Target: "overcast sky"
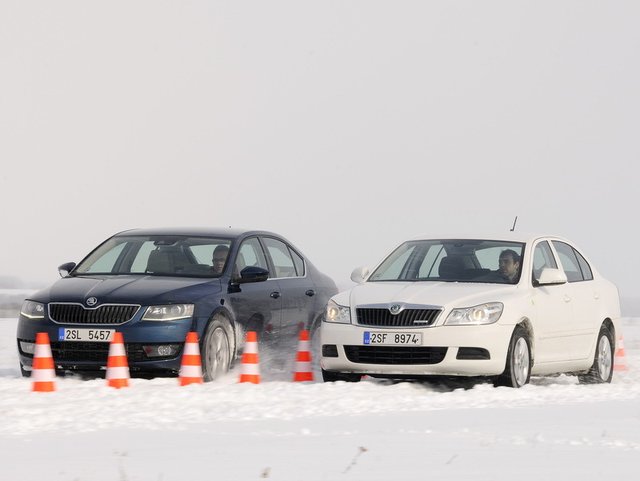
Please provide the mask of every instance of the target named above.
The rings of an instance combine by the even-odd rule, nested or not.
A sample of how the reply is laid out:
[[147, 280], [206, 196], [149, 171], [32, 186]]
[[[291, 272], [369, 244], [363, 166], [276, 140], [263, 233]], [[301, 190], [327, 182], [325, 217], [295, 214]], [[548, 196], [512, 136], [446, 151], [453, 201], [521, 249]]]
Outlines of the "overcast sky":
[[227, 226], [269, 229], [285, 235], [342, 286], [355, 266], [376, 264], [397, 243], [419, 233], [507, 231], [518, 214], [518, 230], [560, 234], [576, 242], [604, 275], [616, 283], [624, 296], [639, 296], [638, 216], [640, 141], [640, 1], [301, 1], [56, 1], [4, 1], [0, 2], [0, 143], [1, 275], [16, 275], [29, 280], [55, 280], [59, 263], [79, 260], [102, 239], [127, 228], [158, 226]]

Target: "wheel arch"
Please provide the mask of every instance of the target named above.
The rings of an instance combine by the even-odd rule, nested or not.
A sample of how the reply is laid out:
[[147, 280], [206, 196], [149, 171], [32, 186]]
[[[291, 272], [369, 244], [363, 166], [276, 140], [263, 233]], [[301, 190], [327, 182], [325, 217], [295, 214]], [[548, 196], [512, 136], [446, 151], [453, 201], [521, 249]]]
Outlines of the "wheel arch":
[[611, 333], [613, 346], [612, 346], [614, 358], [617, 347], [617, 340], [616, 329], [614, 324], [612, 320], [607, 316], [602, 322], [598, 328], [593, 346], [591, 352], [591, 358], [595, 354], [597, 347], [599, 333], [602, 327], [606, 327], [609, 331]]
[[526, 331], [529, 342], [530, 349], [531, 363], [532, 367], [535, 362], [536, 346], [533, 325], [529, 318], [525, 317], [520, 320], [514, 327], [514, 332], [517, 326], [522, 327]]
[[[606, 326], [613, 336], [614, 344], [617, 342], [616, 329], [614, 324], [611, 318], [608, 317], [603, 320], [601, 326]], [[615, 349], [615, 344], [614, 347]]]
[[232, 360], [236, 358], [240, 344], [239, 336], [242, 334], [237, 324], [234, 316], [230, 310], [223, 306], [220, 306], [213, 311], [202, 327], [200, 338], [200, 346], [202, 350], [202, 343], [204, 340], [204, 336], [210, 323], [217, 317], [224, 317], [228, 322], [233, 334], [232, 338], [233, 344], [231, 348], [232, 352]]

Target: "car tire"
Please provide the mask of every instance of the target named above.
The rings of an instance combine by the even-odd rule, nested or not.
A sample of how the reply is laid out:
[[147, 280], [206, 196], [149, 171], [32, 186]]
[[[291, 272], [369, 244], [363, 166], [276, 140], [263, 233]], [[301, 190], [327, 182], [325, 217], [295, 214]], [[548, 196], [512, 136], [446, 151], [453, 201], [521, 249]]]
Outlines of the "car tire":
[[232, 361], [235, 357], [235, 338], [231, 324], [226, 317], [218, 315], [213, 317], [206, 329], [202, 341], [202, 359], [203, 377], [205, 382], [214, 381], [227, 373], [231, 367]]
[[358, 374], [329, 371], [322, 369], [322, 377], [324, 382], [333, 382], [337, 381], [354, 382], [360, 382], [362, 375]]
[[512, 335], [509, 345], [506, 362], [505, 369], [502, 375], [497, 378], [495, 385], [516, 388], [520, 388], [529, 382], [530, 378], [532, 363], [530, 341], [526, 330], [521, 326], [516, 326]]
[[593, 364], [588, 373], [578, 376], [579, 382], [583, 384], [610, 383], [613, 375], [614, 347], [613, 334], [604, 324], [600, 329], [595, 351]]

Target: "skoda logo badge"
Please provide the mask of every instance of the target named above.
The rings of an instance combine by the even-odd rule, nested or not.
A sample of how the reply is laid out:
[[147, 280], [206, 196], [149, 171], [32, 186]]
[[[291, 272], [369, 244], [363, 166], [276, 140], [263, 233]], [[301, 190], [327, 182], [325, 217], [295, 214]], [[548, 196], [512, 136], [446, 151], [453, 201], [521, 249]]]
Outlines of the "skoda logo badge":
[[391, 313], [391, 314], [395, 315], [399, 313], [401, 310], [401, 306], [398, 304], [392, 304], [389, 309]]
[[91, 297], [86, 300], [86, 305], [90, 307], [96, 305], [98, 301], [96, 297]]

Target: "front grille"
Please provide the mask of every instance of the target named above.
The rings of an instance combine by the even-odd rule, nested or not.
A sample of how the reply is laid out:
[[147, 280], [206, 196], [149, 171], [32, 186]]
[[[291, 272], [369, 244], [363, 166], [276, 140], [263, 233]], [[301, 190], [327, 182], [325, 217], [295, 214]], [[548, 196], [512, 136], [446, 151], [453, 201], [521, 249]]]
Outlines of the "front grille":
[[[109, 347], [109, 342], [51, 342], [52, 355], [55, 363], [90, 362], [106, 366], [107, 362]], [[143, 361], [148, 359], [142, 348], [142, 344], [125, 344], [125, 348], [128, 362], [134, 362]]]
[[395, 315], [385, 308], [356, 308], [358, 324], [370, 326], [399, 327], [422, 327], [432, 325], [441, 311], [440, 309], [405, 309]]
[[[94, 363], [100, 366], [106, 366], [108, 357], [109, 343], [103, 342], [57, 342], [51, 342], [52, 356], [56, 364], [68, 364], [76, 362], [81, 362]], [[143, 350], [143, 344], [133, 343], [126, 343], [125, 348], [128, 363], [152, 360], [162, 360], [176, 357], [176, 355], [166, 356], [156, 356], [150, 359]]]
[[93, 324], [112, 325], [117, 325], [125, 323], [132, 319], [139, 309], [140, 305], [119, 305], [113, 304], [103, 305], [96, 308], [88, 309], [79, 304], [65, 303], [49, 303], [49, 316], [54, 322], [68, 324], [95, 325]]
[[447, 352], [448, 347], [415, 347], [393, 346], [362, 346], [344, 345], [345, 353], [349, 361], [356, 363], [371, 364], [406, 365], [429, 364], [437, 364], [443, 360]]

